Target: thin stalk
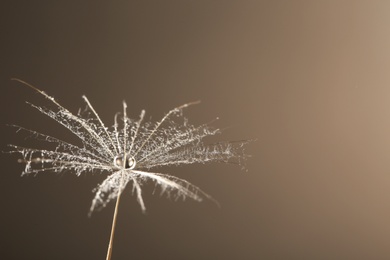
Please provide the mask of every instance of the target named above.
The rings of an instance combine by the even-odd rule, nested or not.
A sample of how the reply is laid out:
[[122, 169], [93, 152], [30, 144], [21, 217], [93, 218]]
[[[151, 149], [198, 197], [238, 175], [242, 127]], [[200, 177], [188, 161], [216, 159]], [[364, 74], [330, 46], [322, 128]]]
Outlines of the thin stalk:
[[122, 194], [123, 178], [124, 173], [122, 171], [122, 175], [120, 187], [119, 189], [115, 207], [112, 224], [110, 239], [107, 252], [106, 260], [111, 260], [112, 253], [113, 243], [115, 232], [116, 223], [117, 219], [118, 211], [120, 200]]

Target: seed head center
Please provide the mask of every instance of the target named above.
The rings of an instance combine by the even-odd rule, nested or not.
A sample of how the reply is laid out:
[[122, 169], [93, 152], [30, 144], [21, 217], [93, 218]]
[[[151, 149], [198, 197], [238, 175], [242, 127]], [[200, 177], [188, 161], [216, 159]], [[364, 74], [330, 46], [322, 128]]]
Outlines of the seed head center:
[[130, 156], [126, 157], [122, 155], [118, 156], [115, 156], [113, 162], [115, 167], [120, 168], [130, 169], [130, 170], [135, 168], [136, 164], [134, 157]]

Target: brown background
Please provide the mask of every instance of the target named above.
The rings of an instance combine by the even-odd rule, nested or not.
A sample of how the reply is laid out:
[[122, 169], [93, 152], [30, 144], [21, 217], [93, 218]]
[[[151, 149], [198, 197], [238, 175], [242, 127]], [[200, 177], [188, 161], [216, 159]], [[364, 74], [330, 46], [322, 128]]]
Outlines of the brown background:
[[[153, 188], [145, 189], [145, 199], [148, 213], [143, 215], [133, 196], [125, 195], [120, 208], [113, 259], [390, 259], [390, 1], [164, 1], [126, 1], [114, 3], [107, 1], [3, 1], [0, 9], [1, 43], [1, 150], [8, 143], [29, 144], [4, 124], [15, 123], [69, 140], [74, 138], [60, 127], [25, 104], [25, 100], [40, 104], [42, 100], [37, 94], [8, 79], [17, 77], [34, 84], [53, 96], [72, 111], [84, 106], [80, 96], [86, 94], [107, 125], [111, 125], [123, 99], [128, 102], [130, 115], [136, 118], [143, 107], [152, 118], [159, 118], [170, 108], [192, 100], [202, 99], [202, 104], [188, 109], [187, 114], [195, 124], [209, 121], [219, 116], [218, 127], [229, 127], [220, 139], [258, 138], [247, 150], [253, 156], [247, 163], [248, 173], [230, 165], [193, 166], [162, 169], [194, 182], [222, 204], [221, 210], [210, 202], [198, 203], [192, 201], [174, 203], [151, 193]], [[47, 174], [20, 178], [22, 167], [16, 161], [16, 157], [1, 154], [0, 195], [1, 215], [1, 259], [105, 259], [114, 204], [89, 219], [87, 214], [93, 195], [90, 191], [105, 177], [97, 175]]]

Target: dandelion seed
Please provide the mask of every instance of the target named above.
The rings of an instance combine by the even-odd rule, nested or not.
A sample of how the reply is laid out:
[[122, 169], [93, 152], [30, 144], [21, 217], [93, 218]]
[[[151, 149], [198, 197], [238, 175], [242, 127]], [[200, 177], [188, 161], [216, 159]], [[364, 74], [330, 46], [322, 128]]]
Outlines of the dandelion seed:
[[49, 171], [54, 172], [72, 171], [77, 175], [87, 172], [99, 172], [108, 176], [95, 190], [95, 194], [89, 213], [102, 209], [111, 201], [116, 199], [116, 203], [107, 260], [111, 258], [112, 243], [114, 232], [119, 201], [123, 190], [130, 185], [142, 210], [146, 210], [145, 204], [142, 197], [142, 186], [149, 182], [154, 182], [164, 195], [177, 199], [190, 198], [200, 202], [203, 198], [214, 199], [196, 186], [182, 179], [168, 174], [155, 172], [154, 168], [165, 166], [200, 163], [219, 162], [240, 164], [245, 160], [244, 147], [249, 141], [228, 141], [210, 144], [203, 143], [203, 139], [220, 133], [219, 129], [214, 128], [207, 124], [196, 126], [191, 125], [183, 115], [183, 109], [200, 102], [188, 103], [170, 110], [159, 122], [144, 122], [145, 111], [143, 110], [138, 119], [130, 119], [127, 115], [127, 105], [123, 101], [123, 112], [115, 114], [113, 127], [107, 128], [85, 95], [83, 98], [86, 104], [86, 110], [75, 115], [58, 103], [55, 99], [44, 92], [25, 82], [18, 79], [12, 79], [29, 86], [49, 100], [54, 109], [29, 104], [34, 108], [57, 122], [66, 128], [80, 139], [82, 145], [75, 145], [51, 136], [21, 127], [15, 126], [19, 131], [23, 131], [44, 142], [56, 144], [55, 149], [51, 150], [29, 148], [10, 144], [10, 153], [19, 153], [23, 157], [18, 161], [26, 164], [23, 174], [36, 174]]

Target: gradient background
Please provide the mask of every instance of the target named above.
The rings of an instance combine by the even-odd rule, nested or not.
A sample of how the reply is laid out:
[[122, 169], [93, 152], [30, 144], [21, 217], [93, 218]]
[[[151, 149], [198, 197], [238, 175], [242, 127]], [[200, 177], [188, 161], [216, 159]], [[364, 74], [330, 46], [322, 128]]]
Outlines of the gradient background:
[[[163, 169], [197, 184], [221, 203], [221, 210], [210, 202], [198, 203], [191, 201], [175, 203], [151, 194], [152, 187], [145, 189], [145, 200], [148, 212], [143, 215], [134, 197], [126, 195], [121, 202], [112, 260], [121, 259], [390, 259], [390, 2], [384, 1], [160, 1], [126, 1], [114, 3], [105, 1], [2, 1], [0, 18], [1, 34], [0, 81], [1, 91], [1, 150], [7, 143], [34, 144], [32, 140], [24, 140], [4, 124], [14, 123], [71, 141], [75, 138], [56, 124], [27, 105], [25, 100], [42, 105], [42, 98], [31, 90], [8, 79], [15, 76], [33, 84], [47, 92], [72, 111], [84, 106], [81, 95], [86, 94], [106, 124], [111, 126], [115, 112], [120, 111], [122, 99], [126, 99], [131, 117], [137, 117], [141, 109], [146, 109], [148, 115], [157, 120], [171, 108], [189, 101], [201, 99], [203, 103], [187, 110], [186, 114], [195, 125], [220, 117], [216, 127], [230, 126], [219, 139], [234, 139], [257, 138], [246, 150], [253, 156], [247, 163], [248, 173], [230, 165], [189, 166]], [[2, 154], [1, 159], [0, 189], [1, 221], [1, 259], [105, 259], [114, 205], [109, 206], [89, 219], [87, 214], [93, 195], [90, 191], [105, 177], [100, 175], [44, 174], [33, 177], [19, 177], [23, 167], [16, 162], [17, 157]]]

